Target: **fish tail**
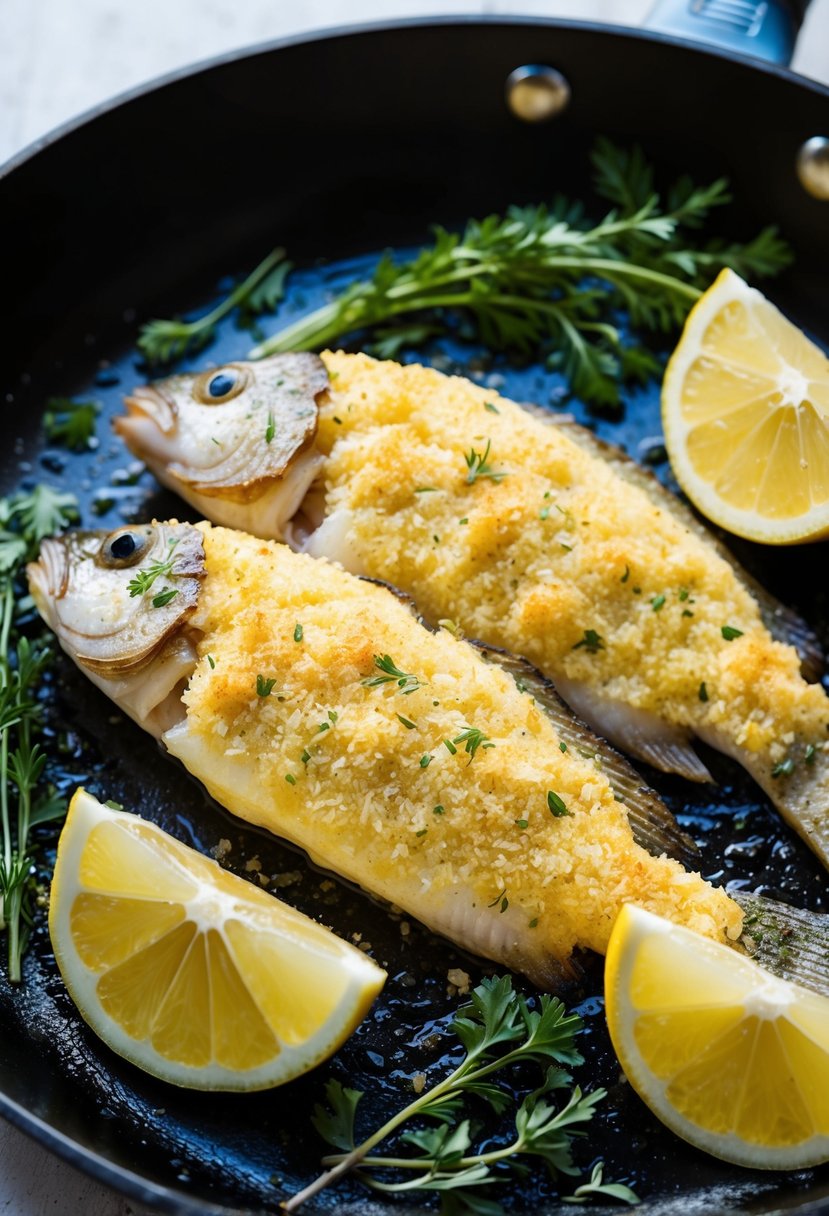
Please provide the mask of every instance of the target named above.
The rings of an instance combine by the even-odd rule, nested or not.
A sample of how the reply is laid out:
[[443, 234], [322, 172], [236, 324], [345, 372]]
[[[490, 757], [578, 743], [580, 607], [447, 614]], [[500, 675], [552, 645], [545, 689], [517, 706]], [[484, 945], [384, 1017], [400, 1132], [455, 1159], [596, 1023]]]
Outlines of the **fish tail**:
[[759, 895], [739, 891], [729, 893], [744, 911], [743, 931], [736, 945], [768, 970], [784, 979], [795, 982], [824, 996], [829, 996], [829, 915], [799, 909]]

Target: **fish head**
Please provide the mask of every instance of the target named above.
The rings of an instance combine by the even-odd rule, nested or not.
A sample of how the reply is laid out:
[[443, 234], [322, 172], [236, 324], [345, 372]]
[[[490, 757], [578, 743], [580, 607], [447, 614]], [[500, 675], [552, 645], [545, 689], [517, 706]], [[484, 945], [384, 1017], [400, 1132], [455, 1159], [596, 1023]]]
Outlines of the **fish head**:
[[283, 353], [257, 362], [233, 362], [198, 373], [178, 374], [138, 388], [125, 398], [127, 414], [114, 420], [115, 429], [136, 456], [146, 462], [160, 480], [193, 503], [200, 496], [244, 504], [260, 498], [275, 481], [282, 480], [313, 443], [318, 425], [318, 399], [330, 384], [322, 359], [308, 352]]
[[113, 531], [73, 531], [43, 541], [38, 560], [27, 567], [30, 589], [39, 612], [70, 657], [99, 683], [124, 681], [149, 667], [179, 634], [196, 607], [205, 566], [202, 536], [195, 526], [174, 522], [129, 525]]

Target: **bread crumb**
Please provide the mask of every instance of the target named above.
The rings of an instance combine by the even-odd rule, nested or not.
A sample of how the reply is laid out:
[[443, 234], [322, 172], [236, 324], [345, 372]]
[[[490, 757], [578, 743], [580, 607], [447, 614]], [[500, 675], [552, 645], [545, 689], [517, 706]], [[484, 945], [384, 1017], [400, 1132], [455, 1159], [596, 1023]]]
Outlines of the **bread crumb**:
[[426, 1082], [426, 1076], [423, 1072], [415, 1074], [412, 1078], [412, 1087], [415, 1094], [420, 1095], [424, 1090]]
[[211, 854], [215, 859], [220, 861], [232, 851], [232, 845], [229, 839], [225, 838], [221, 838], [219, 842], [210, 850]]
[[453, 987], [458, 995], [467, 995], [470, 989], [470, 976], [463, 970], [459, 968], [451, 968], [447, 973], [447, 978], [449, 985]]
[[259, 872], [262, 868], [262, 864], [258, 856], [255, 856], [248, 860], [245, 865], [245, 870], [248, 872]]

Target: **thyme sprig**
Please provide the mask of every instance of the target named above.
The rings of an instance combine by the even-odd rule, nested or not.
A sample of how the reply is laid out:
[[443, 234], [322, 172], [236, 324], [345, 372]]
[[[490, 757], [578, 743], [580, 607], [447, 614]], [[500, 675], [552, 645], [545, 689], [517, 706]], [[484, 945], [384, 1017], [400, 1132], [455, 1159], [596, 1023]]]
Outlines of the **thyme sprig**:
[[33, 827], [64, 815], [65, 803], [45, 781], [46, 756], [37, 739], [41, 718], [37, 695], [40, 680], [53, 655], [42, 641], [21, 635], [19, 621], [32, 606], [28, 596], [19, 594], [18, 579], [26, 562], [35, 556], [42, 540], [78, 517], [74, 497], [40, 484], [30, 493], [0, 499], [0, 771], [0, 824], [2, 828], [2, 849], [0, 853], [0, 930], [7, 933], [8, 975], [11, 982], [20, 982], [22, 956], [26, 949], [31, 921], [30, 897], [33, 885], [33, 859], [30, 833]]
[[[253, 350], [254, 359], [282, 351], [320, 349], [367, 330], [379, 333], [383, 357], [395, 357], [402, 345], [419, 345], [428, 337], [458, 330], [458, 320], [490, 349], [509, 350], [542, 358], [563, 371], [574, 394], [601, 407], [618, 407], [622, 383], [645, 380], [661, 369], [643, 337], [676, 331], [702, 292], [725, 265], [745, 277], [775, 275], [791, 261], [791, 251], [773, 228], [766, 228], [745, 245], [701, 234], [711, 212], [731, 201], [725, 178], [701, 187], [682, 177], [663, 196], [655, 187], [655, 173], [639, 148], [625, 149], [600, 138], [592, 154], [595, 190], [612, 208], [597, 222], [589, 221], [581, 204], [558, 198], [549, 205], [511, 206], [506, 213], [468, 222], [462, 233], [435, 228], [434, 241], [411, 260], [399, 262], [388, 252], [380, 260], [371, 279], [353, 283], [330, 302], [284, 328]], [[632, 336], [625, 339], [619, 324], [620, 313], [627, 313]]]
[[[164, 559], [155, 561], [145, 568], [138, 571], [128, 584], [128, 591], [131, 598], [146, 594], [158, 579], [172, 574], [175, 557], [174, 551], [179, 541], [174, 539], [169, 542], [168, 556]], [[156, 604], [153, 600], [154, 606], [164, 606]]]
[[[331, 1079], [326, 1086], [326, 1105], [316, 1107], [312, 1122], [321, 1136], [339, 1152], [322, 1159], [327, 1171], [282, 1205], [285, 1212], [295, 1212], [304, 1202], [351, 1171], [368, 1187], [386, 1193], [449, 1192], [455, 1212], [464, 1208], [493, 1215], [503, 1210], [495, 1200], [481, 1197], [480, 1190], [523, 1175], [527, 1168], [521, 1158], [540, 1157], [552, 1177], [579, 1175], [571, 1156], [572, 1141], [590, 1120], [606, 1091], [598, 1089], [586, 1095], [575, 1085], [560, 1105], [551, 1096], [569, 1088], [572, 1078], [567, 1068], [584, 1062], [573, 1041], [582, 1024], [578, 1015], [567, 1014], [561, 1002], [543, 994], [535, 1007], [513, 989], [510, 977], [487, 979], [472, 992], [470, 1004], [461, 1009], [451, 1027], [466, 1053], [458, 1065], [445, 1077], [416, 1098], [357, 1145], [355, 1121], [362, 1093]], [[467, 1115], [467, 1102], [473, 1098], [486, 1104], [496, 1116], [503, 1116], [516, 1100], [514, 1089], [498, 1084], [493, 1078], [529, 1061], [544, 1069], [540, 1085], [523, 1096], [514, 1111], [512, 1131], [500, 1147], [474, 1147], [479, 1130]], [[619, 1184], [605, 1184], [605, 1193], [630, 1203], [638, 1202], [633, 1192]], [[397, 1133], [397, 1144], [389, 1154], [375, 1153], [378, 1146]], [[426, 1118], [437, 1123], [412, 1127], [412, 1121]], [[588, 1187], [601, 1179], [594, 1174]], [[582, 1200], [581, 1188], [573, 1198]]]
[[468, 472], [466, 478], [467, 484], [473, 484], [479, 479], [489, 479], [495, 483], [499, 483], [508, 475], [506, 471], [495, 471], [489, 463], [489, 459], [491, 447], [491, 442], [488, 438], [484, 451], [480, 454], [473, 448], [464, 457]]

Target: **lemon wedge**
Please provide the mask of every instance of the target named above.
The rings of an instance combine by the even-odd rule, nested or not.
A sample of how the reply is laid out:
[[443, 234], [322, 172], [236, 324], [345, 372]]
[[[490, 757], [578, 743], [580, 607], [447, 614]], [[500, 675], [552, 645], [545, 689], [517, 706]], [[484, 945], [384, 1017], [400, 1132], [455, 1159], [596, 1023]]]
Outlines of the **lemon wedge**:
[[679, 342], [668, 364], [662, 388], [662, 412], [666, 446], [675, 475], [690, 499], [706, 517], [739, 536], [771, 544], [787, 544], [817, 539], [829, 533], [829, 358], [767, 300], [729, 269], [723, 271], [690, 312]]
[[55, 955], [66, 986], [85, 1020], [113, 1050], [148, 1072], [179, 1086], [219, 1090], [252, 1090], [275, 1086], [297, 1077], [333, 1053], [358, 1025], [385, 981], [385, 973], [363, 954], [301, 914], [138, 817], [103, 805], [81, 788], [74, 794], [60, 840], [50, 900], [49, 927]]
[[653, 1112], [673, 1131], [693, 1145], [727, 1161], [748, 1167], [784, 1170], [807, 1168], [829, 1159], [829, 1000], [774, 976], [734, 950], [629, 904], [618, 916], [610, 938], [605, 975], [606, 1013], [613, 1045], [630, 1083]]

